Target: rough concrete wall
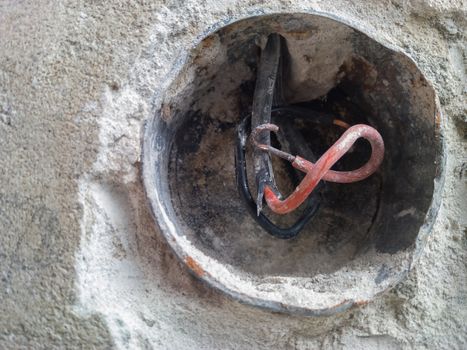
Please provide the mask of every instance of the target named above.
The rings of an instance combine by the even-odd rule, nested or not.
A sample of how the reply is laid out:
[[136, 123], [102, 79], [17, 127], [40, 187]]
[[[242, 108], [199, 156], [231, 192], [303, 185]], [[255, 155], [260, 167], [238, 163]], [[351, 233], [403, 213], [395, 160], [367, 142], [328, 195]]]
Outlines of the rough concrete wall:
[[[252, 1], [111, 1], [107, 2], [57, 1], [24, 1], [2, 0], [0, 7], [0, 348], [69, 348], [244, 349], [304, 349], [327, 348], [360, 349], [401, 348], [460, 349], [467, 347], [467, 300], [466, 77], [466, 5], [464, 1], [433, 0], [419, 1], [272, 1], [262, 4]], [[170, 252], [150, 217], [139, 177], [141, 124], [151, 115], [154, 96], [167, 82], [176, 61], [203, 34], [219, 23], [263, 12], [306, 12], [311, 9], [333, 13], [389, 44], [399, 46], [414, 59], [434, 85], [439, 95], [446, 125], [447, 175], [442, 207], [430, 240], [417, 266], [405, 282], [367, 306], [327, 318], [302, 318], [270, 313], [239, 304], [211, 290], [191, 277]]]

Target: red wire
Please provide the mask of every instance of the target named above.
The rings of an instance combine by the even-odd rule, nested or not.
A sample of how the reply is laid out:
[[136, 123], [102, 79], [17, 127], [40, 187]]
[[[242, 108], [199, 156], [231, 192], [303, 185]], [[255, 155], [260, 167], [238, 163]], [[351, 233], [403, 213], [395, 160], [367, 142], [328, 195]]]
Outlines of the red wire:
[[[368, 177], [375, 172], [383, 160], [384, 154], [384, 143], [382, 138], [377, 130], [367, 125], [359, 124], [351, 127], [324, 153], [315, 164], [297, 156], [292, 163], [294, 167], [306, 173], [305, 177], [292, 194], [284, 200], [280, 200], [269, 187], [265, 187], [265, 198], [268, 205], [275, 213], [284, 214], [291, 212], [300, 206], [306, 199], [322, 179], [329, 182], [350, 183], [362, 180]], [[372, 151], [369, 161], [364, 165], [358, 169], [351, 171], [334, 171], [329, 169], [348, 151], [359, 138], [366, 138], [370, 143]]]

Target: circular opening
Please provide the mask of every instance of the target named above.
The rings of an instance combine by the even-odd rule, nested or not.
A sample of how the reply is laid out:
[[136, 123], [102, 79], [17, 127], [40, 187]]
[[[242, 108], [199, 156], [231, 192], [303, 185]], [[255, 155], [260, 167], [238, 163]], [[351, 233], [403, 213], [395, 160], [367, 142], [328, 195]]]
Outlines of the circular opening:
[[[144, 150], [144, 182], [157, 220], [169, 242], [177, 253], [198, 276], [243, 301], [275, 309], [314, 314], [331, 313], [368, 300], [396, 283], [406, 274], [423, 237], [421, 230], [430, 230], [426, 216], [432, 202], [442, 154], [435, 92], [411, 60], [403, 54], [385, 47], [359, 31], [334, 20], [311, 14], [279, 14], [245, 19], [222, 28], [204, 39], [196, 46], [165, 94], [159, 111], [146, 130]], [[298, 236], [291, 240], [280, 240], [269, 235], [258, 226], [249, 214], [237, 191], [234, 156], [236, 128], [242, 119], [251, 112], [254, 88], [261, 48], [270, 33], [278, 33], [285, 39], [288, 53], [287, 88], [285, 92], [287, 102], [337, 116], [349, 124], [365, 123], [375, 127], [382, 135], [386, 148], [384, 161], [377, 173], [363, 181], [351, 184], [325, 183], [320, 211]], [[307, 120], [277, 120], [293, 127], [311, 150], [319, 156], [336, 141], [342, 131], [339, 127], [319, 127]], [[366, 162], [371, 151], [366, 141], [359, 141], [333, 169], [352, 170]], [[284, 194], [295, 188], [285, 164], [275, 158], [274, 163], [278, 183]], [[295, 220], [294, 215], [274, 216], [268, 213], [281, 226]]]

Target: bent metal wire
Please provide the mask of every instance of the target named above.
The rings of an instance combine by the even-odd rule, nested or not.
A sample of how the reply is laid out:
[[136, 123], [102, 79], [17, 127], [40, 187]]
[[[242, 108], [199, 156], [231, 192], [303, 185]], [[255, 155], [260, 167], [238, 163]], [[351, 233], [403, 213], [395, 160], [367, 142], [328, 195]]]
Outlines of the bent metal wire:
[[[332, 182], [345, 183], [350, 183], [360, 181], [367, 178], [377, 170], [383, 159], [384, 155], [384, 143], [382, 138], [378, 131], [370, 126], [363, 124], [354, 125], [347, 129], [341, 137], [320, 157], [315, 164], [299, 156], [295, 156], [277, 149], [269, 145], [259, 143], [257, 139], [260, 134], [265, 131], [269, 131], [278, 132], [279, 126], [272, 124], [263, 124], [254, 129], [251, 134], [251, 140], [255, 147], [264, 151], [269, 152], [290, 162], [294, 168], [299, 169], [307, 174], [292, 193], [287, 198], [283, 199], [268, 187], [265, 188], [265, 198], [267, 203], [271, 210], [278, 214], [287, 214], [297, 209], [307, 198], [315, 188], [321, 179]], [[372, 152], [369, 160], [361, 167], [352, 171], [334, 171], [329, 169], [348, 151], [359, 138], [363, 138], [369, 141]]]
[[[316, 112], [299, 106], [287, 105], [284, 96], [284, 72], [285, 60], [288, 55], [285, 39], [277, 34], [271, 34], [261, 54], [259, 65], [251, 115], [243, 120], [237, 129], [236, 160], [236, 174], [238, 190], [247, 207], [250, 214], [260, 226], [270, 234], [278, 238], [287, 239], [295, 237], [317, 212], [321, 199], [319, 191], [322, 186], [321, 180], [344, 183], [359, 181], [371, 175], [381, 164], [384, 154], [384, 144], [381, 136], [374, 128], [363, 124], [352, 126], [330, 115]], [[278, 133], [279, 127], [271, 122], [272, 116], [288, 119], [305, 118], [319, 124], [337, 125], [347, 130], [335, 144], [316, 161], [316, 157], [306, 145], [306, 142], [296, 142], [295, 150], [309, 159], [296, 156], [271, 146], [270, 131]], [[295, 169], [307, 173], [291, 195], [284, 200], [276, 184], [270, 154], [283, 158], [290, 162]], [[337, 172], [330, 169], [352, 146], [360, 138], [365, 138], [370, 142], [372, 149], [370, 160], [359, 169], [347, 172]], [[262, 212], [262, 207], [264, 198], [272, 211], [278, 214], [286, 214], [295, 210], [306, 201], [306, 207], [301, 217], [290, 228], [281, 228], [268, 219]], [[253, 161], [257, 192], [256, 203], [248, 186], [245, 155], [248, 133], [252, 128], [250, 140], [254, 145]], [[290, 128], [290, 124], [285, 123], [282, 127], [291, 139], [296, 140], [299, 135]]]

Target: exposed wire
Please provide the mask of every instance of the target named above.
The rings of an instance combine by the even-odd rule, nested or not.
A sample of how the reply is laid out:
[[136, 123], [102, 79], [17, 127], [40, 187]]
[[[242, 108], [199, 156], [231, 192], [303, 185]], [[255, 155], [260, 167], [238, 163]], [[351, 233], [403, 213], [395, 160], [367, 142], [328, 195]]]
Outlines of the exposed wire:
[[[286, 199], [281, 200], [278, 195], [267, 186], [265, 187], [264, 192], [266, 201], [271, 210], [278, 214], [287, 214], [298, 208], [308, 197], [322, 179], [329, 182], [350, 183], [363, 180], [368, 177], [376, 171], [383, 160], [384, 154], [384, 143], [382, 138], [378, 131], [372, 127], [364, 124], [360, 124], [349, 127], [339, 139], [314, 163], [302, 158], [299, 156], [295, 156], [279, 150], [269, 145], [259, 143], [257, 139], [262, 132], [278, 132], [279, 126], [272, 124], [262, 124], [255, 128], [251, 134], [251, 140], [256, 148], [273, 154], [289, 161], [297, 169], [306, 173], [306, 175], [301, 182], [291, 194]], [[351, 171], [334, 171], [329, 169], [348, 151], [359, 138], [363, 138], [369, 141], [372, 151], [370, 158], [367, 163], [358, 169]], [[332, 123], [345, 127], [349, 124], [336, 119]]]

